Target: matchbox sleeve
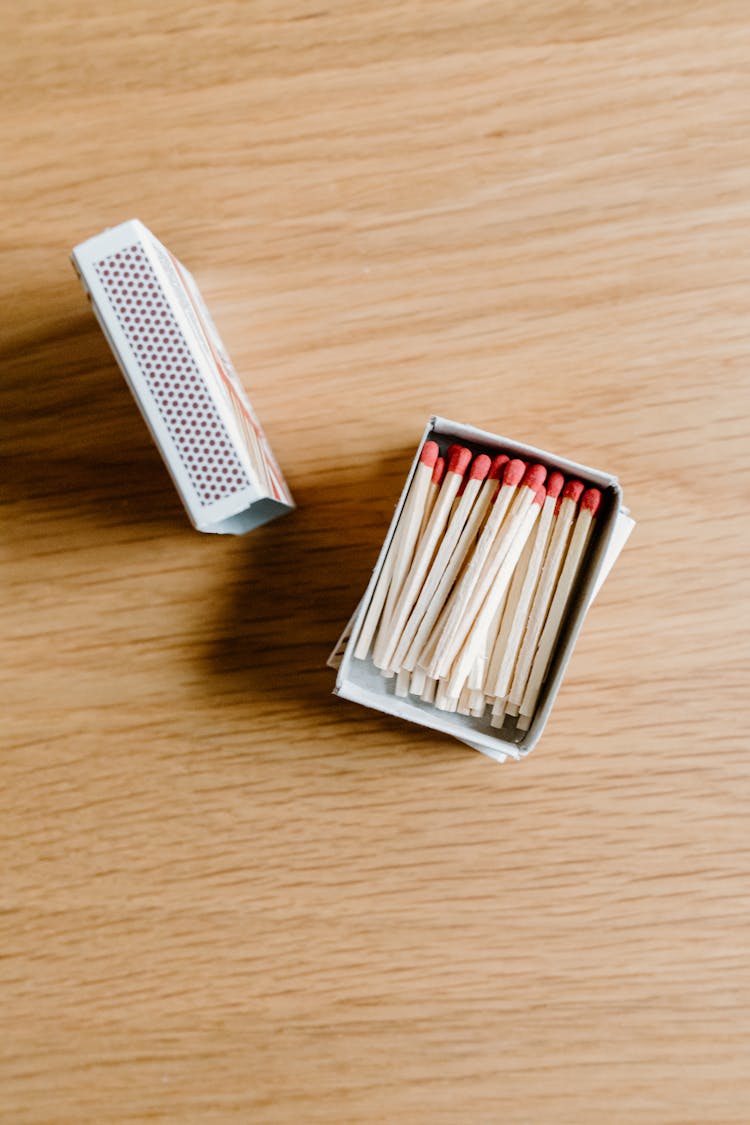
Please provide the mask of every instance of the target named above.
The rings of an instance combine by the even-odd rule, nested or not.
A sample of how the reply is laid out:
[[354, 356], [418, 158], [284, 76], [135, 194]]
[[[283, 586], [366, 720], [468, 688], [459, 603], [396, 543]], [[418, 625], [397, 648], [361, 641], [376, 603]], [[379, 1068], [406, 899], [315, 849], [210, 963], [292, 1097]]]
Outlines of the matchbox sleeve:
[[192, 275], [142, 223], [133, 219], [80, 244], [72, 252], [72, 261], [94, 311], [194, 526], [204, 532], [241, 534], [293, 509], [294, 501]]

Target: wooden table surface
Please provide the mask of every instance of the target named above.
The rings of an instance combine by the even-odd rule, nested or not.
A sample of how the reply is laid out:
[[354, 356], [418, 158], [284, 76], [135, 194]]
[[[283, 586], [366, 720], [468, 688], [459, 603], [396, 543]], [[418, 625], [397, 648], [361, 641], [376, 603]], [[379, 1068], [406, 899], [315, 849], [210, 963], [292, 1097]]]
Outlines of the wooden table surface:
[[[2, 511], [3, 562], [0, 967], [0, 1120], [11, 1125], [106, 1125], [119, 1122], [714, 1123], [750, 1120], [750, 942], [747, 553], [750, 255], [750, 11], [743, 1], [561, 4], [463, 1], [313, 3], [40, 2], [3, 5]], [[639, 526], [590, 614], [545, 737], [527, 762], [499, 766], [459, 744], [333, 698], [326, 656], [364, 587], [416, 442], [433, 411], [521, 439], [618, 474]], [[237, 540], [192, 531], [67, 261], [74, 243], [136, 215], [194, 271], [300, 505], [297, 513]]]

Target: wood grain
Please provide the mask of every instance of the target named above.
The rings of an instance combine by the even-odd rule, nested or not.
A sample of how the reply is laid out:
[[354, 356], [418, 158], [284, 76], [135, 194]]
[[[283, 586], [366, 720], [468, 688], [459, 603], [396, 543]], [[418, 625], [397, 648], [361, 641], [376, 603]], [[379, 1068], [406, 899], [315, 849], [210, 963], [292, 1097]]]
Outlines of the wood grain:
[[[747, 504], [750, 227], [750, 21], [747, 4], [720, 0], [567, 4], [431, 0], [334, 3], [37, 3], [4, 6], [1, 494], [3, 525], [0, 991], [0, 1118], [13, 1125], [190, 1122], [746, 1123], [750, 1104], [750, 1022]], [[454, 743], [333, 699], [324, 660], [364, 586], [417, 439], [430, 412], [458, 418], [618, 473], [639, 526], [590, 615], [546, 735], [527, 763], [500, 767]], [[133, 215], [143, 219], [195, 273], [299, 502], [298, 513], [237, 541], [192, 532], [66, 260], [75, 242]]]

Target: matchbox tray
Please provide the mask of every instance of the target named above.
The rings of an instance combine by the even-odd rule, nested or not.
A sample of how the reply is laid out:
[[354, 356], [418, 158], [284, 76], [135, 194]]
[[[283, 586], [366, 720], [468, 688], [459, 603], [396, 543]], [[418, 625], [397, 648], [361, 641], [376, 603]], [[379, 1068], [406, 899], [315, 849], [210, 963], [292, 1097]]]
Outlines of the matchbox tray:
[[201, 532], [241, 534], [291, 510], [295, 505], [263, 432], [191, 274], [141, 222], [132, 219], [82, 243], [72, 250], [71, 260], [101, 326], [194, 526]]
[[[469, 746], [500, 762], [524, 757], [535, 746], [545, 726], [586, 613], [635, 525], [623, 503], [619, 481], [612, 475], [492, 433], [436, 416], [427, 424], [370, 581], [362, 599], [327, 663], [337, 669], [335, 695], [454, 736]], [[354, 656], [359, 636], [400, 519], [427, 442], [437, 443], [440, 453], [447, 456], [454, 443], [460, 443], [474, 454], [505, 454], [529, 463], [535, 462], [576, 481], [600, 495], [595, 528], [591, 529], [564, 611], [550, 660], [528, 730], [518, 730], [512, 722], [496, 730], [487, 711], [481, 717], [444, 710], [414, 695], [396, 695], [393, 674], [385, 677], [374, 663], [372, 651], [364, 659]]]

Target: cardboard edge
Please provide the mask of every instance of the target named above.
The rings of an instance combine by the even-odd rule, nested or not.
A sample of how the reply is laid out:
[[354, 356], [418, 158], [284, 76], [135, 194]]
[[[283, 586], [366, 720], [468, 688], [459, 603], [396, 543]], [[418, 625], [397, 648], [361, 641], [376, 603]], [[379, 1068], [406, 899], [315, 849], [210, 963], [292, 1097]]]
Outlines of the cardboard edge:
[[209, 505], [200, 505], [191, 481], [183, 469], [180, 454], [161, 418], [158, 407], [139, 373], [140, 363], [118, 323], [116, 313], [96, 273], [96, 262], [136, 243], [141, 246], [164, 291], [168, 295], [171, 310], [211, 395], [212, 400], [251, 482], [256, 478], [243, 442], [239, 438], [237, 423], [222, 398], [213, 391], [213, 375], [206, 358], [204, 349], [174, 293], [174, 289], [153, 246], [155, 242], [169, 253], [147, 227], [138, 219], [129, 219], [77, 244], [70, 253], [70, 259], [95, 316], [176, 490], [193, 527], [201, 533], [240, 535], [293, 510], [295, 506], [261, 491], [253, 484]]
[[[530, 445], [441, 417], [434, 414], [428, 422], [415, 454], [365, 593], [330, 656], [327, 664], [337, 669], [334, 694], [369, 707], [448, 734], [497, 761], [510, 757], [519, 760], [527, 755], [537, 743], [546, 725], [587, 612], [633, 529], [635, 522], [624, 507], [619, 481], [612, 475]], [[520, 739], [512, 740], [495, 735], [489, 736], [472, 725], [471, 718], [442, 712], [425, 704], [422, 711], [413, 696], [405, 700], [390, 694], [377, 694], [357, 684], [351, 677], [354, 648], [381, 569], [397, 526], [424, 442], [437, 435], [449, 436], [482, 448], [502, 450], [529, 460], [539, 460], [569, 476], [578, 477], [602, 489], [609, 498], [605, 524], [571, 599], [572, 604], [562, 628], [553, 663], [545, 679], [540, 704], [529, 729]]]

